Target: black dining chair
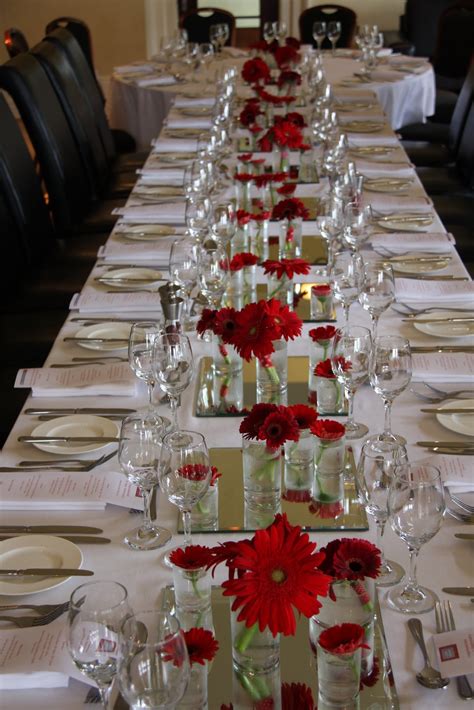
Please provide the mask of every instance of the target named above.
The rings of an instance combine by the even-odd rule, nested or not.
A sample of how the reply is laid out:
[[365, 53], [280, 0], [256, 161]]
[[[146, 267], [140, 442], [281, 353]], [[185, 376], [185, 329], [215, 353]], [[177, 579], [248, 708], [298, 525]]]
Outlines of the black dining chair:
[[[344, 48], [352, 47], [357, 23], [357, 17], [355, 12], [351, 9], [344, 6], [332, 4], [327, 4], [319, 5], [308, 8], [301, 13], [299, 17], [299, 22], [300, 38], [302, 43], [316, 46], [316, 42], [313, 38], [312, 29], [314, 22], [319, 21], [328, 23], [332, 21], [339, 21], [341, 24], [341, 35], [336, 44], [337, 47]], [[331, 47], [331, 45], [327, 37], [322, 44], [323, 49]]]
[[226, 42], [227, 47], [235, 45], [235, 35], [236, 21], [235, 17], [231, 12], [215, 7], [203, 7], [190, 10], [183, 15], [180, 21], [180, 27], [186, 30], [189, 42], [205, 43], [210, 41], [210, 29], [213, 24], [226, 24], [229, 29], [229, 36]]
[[457, 0], [446, 8], [441, 14], [439, 19], [436, 45], [432, 60], [438, 87], [458, 91], [461, 87], [468, 70], [471, 58], [474, 51], [474, 0]]
[[4, 31], [4, 45], [10, 58], [12, 58], [23, 52], [28, 51], [29, 47], [28, 43], [23, 33], [18, 28], [10, 28]]

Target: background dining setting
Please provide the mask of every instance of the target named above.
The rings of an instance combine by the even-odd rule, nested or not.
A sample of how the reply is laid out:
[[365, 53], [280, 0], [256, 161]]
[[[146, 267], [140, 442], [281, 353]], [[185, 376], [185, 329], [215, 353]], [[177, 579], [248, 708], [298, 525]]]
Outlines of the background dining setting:
[[[105, 7], [85, 7], [83, 19], [68, 16], [69, 4], [49, 0], [32, 25], [29, 0], [0, 11], [6, 29], [0, 78], [0, 232], [3, 239], [0, 496], [0, 704], [12, 710], [88, 707], [209, 710], [254, 709], [461, 708], [474, 699], [473, 633], [474, 449], [474, 194], [474, 7], [471, 1], [408, 0], [385, 16], [375, 3], [314, 6], [305, 1], [253, 4], [145, 0], [133, 23], [125, 2], [105, 14], [118, 41], [107, 47], [109, 81], [103, 81], [103, 49], [94, 24]], [[401, 11], [400, 32], [390, 29]]]

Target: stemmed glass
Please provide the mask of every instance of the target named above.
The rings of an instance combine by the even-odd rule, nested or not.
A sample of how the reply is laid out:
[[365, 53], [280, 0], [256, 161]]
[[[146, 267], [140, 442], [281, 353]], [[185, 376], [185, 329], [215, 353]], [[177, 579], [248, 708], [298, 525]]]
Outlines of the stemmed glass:
[[380, 550], [382, 562], [380, 573], [376, 581], [377, 585], [381, 587], [391, 586], [401, 581], [405, 573], [403, 568], [397, 563], [385, 558], [383, 547], [383, 537], [388, 516], [388, 496], [395, 466], [402, 463], [408, 463], [405, 447], [395, 442], [383, 441], [377, 438], [371, 438], [364, 443], [356, 472], [356, 479], [358, 490], [368, 513], [374, 518], [377, 530], [377, 546]]
[[217, 243], [212, 240], [210, 240], [201, 247], [199, 254], [199, 282], [203, 295], [207, 298], [210, 303], [212, 308], [219, 308], [222, 297], [227, 287], [229, 278], [230, 269], [228, 256], [224, 246]]
[[212, 61], [214, 56], [214, 45], [210, 42], [206, 42], [208, 43], [203, 43], [199, 45], [199, 53], [200, 61], [203, 66], [209, 65]]
[[385, 411], [384, 432], [378, 436], [382, 441], [393, 441], [405, 445], [406, 441], [402, 436], [392, 434], [391, 423], [391, 409], [394, 399], [406, 389], [411, 381], [412, 369], [412, 361], [409, 341], [398, 336], [378, 336], [373, 341], [373, 347], [370, 362], [369, 376], [371, 385], [375, 391], [383, 400]]
[[226, 203], [219, 203], [214, 206], [211, 230], [217, 241], [221, 243], [224, 247], [229, 244], [236, 231], [236, 222], [234, 206], [231, 202]]
[[196, 284], [198, 275], [198, 245], [192, 238], [182, 238], [173, 242], [170, 252], [169, 269], [170, 275], [174, 282], [180, 285], [185, 296], [185, 329], [189, 324], [191, 313], [192, 302], [191, 295], [193, 289]]
[[197, 239], [202, 239], [208, 231], [211, 214], [211, 204], [209, 198], [199, 195], [187, 196], [185, 211], [185, 222], [188, 229], [193, 236]]
[[206, 442], [202, 434], [192, 431], [181, 430], [167, 434], [163, 439], [159, 471], [159, 477], [161, 488], [166, 494], [170, 502], [177, 506], [182, 514], [184, 538], [183, 545], [185, 547], [191, 544], [191, 510], [208, 491], [211, 475], [211, 467]]
[[392, 588], [387, 596], [387, 601], [392, 608], [403, 613], [424, 613], [432, 610], [438, 597], [429, 589], [419, 586], [417, 578], [417, 559], [421, 546], [432, 538], [440, 529], [445, 509], [444, 489], [439, 469], [431, 465], [420, 462], [411, 465], [407, 464], [396, 467], [390, 488], [388, 499], [389, 512], [392, 529], [407, 545], [410, 556], [410, 569], [407, 584]]
[[[369, 233], [368, 227], [372, 216], [372, 212], [370, 206], [363, 207], [357, 202], [350, 202], [345, 206], [344, 213], [344, 227], [343, 236], [344, 240], [353, 251], [357, 252], [362, 243], [368, 239]], [[348, 177], [346, 180], [345, 187], [352, 198], [357, 198], [358, 192], [361, 188], [362, 178], [353, 180]]]
[[186, 335], [177, 333], [161, 333], [155, 340], [152, 359], [152, 365], [156, 380], [162, 390], [168, 394], [172, 416], [172, 430], [178, 430], [178, 409], [181, 394], [190, 384], [194, 371], [194, 360], [190, 341]]
[[327, 36], [331, 43], [332, 47], [332, 56], [335, 57], [336, 47], [337, 41], [339, 40], [342, 31], [341, 22], [337, 21], [330, 21], [327, 26]]
[[140, 612], [130, 617], [123, 625], [120, 641], [117, 677], [122, 695], [132, 708], [152, 708], [156, 710], [168, 710], [175, 707], [184, 696], [190, 675], [190, 666], [186, 644], [177, 617], [168, 612], [152, 610]]
[[343, 252], [335, 255], [331, 274], [333, 286], [333, 291], [335, 299], [343, 305], [345, 313], [345, 325], [349, 326], [349, 313], [351, 304], [357, 300], [362, 287], [363, 271], [363, 262], [360, 255], [347, 252]]
[[282, 21], [277, 21], [273, 22], [273, 27], [274, 35], [277, 40], [284, 40], [287, 34], [287, 26], [286, 22]]
[[119, 632], [123, 623], [133, 613], [129, 605], [127, 590], [122, 584], [112, 581], [96, 581], [81, 585], [74, 590], [70, 599], [68, 618], [68, 650], [76, 667], [86, 676], [97, 684], [103, 707], [107, 710], [109, 706], [110, 687], [117, 672], [117, 661]]
[[319, 53], [321, 52], [322, 44], [326, 36], [327, 31], [326, 22], [317, 21], [313, 23], [312, 30], [312, 35], [317, 44], [318, 52]]
[[374, 339], [377, 335], [377, 331], [379, 319], [382, 313], [388, 309], [395, 299], [395, 287], [393, 270], [391, 265], [387, 264], [380, 265], [372, 263], [369, 263], [364, 265], [364, 272], [362, 286], [359, 296], [359, 300], [363, 308], [369, 312], [372, 322], [372, 335]]
[[123, 541], [133, 550], [150, 550], [160, 548], [170, 540], [172, 534], [167, 530], [152, 523], [151, 508], [151, 501], [153, 490], [158, 484], [157, 468], [161, 450], [161, 441], [165, 431], [165, 425], [162, 419], [160, 425], [156, 421], [152, 423], [136, 415], [125, 418], [122, 422], [118, 452], [118, 460], [123, 472], [131, 483], [140, 488], [144, 504], [144, 515], [142, 525], [127, 534]]
[[337, 331], [332, 343], [331, 362], [332, 368], [337, 379], [344, 387], [349, 404], [348, 418], [345, 425], [347, 439], [356, 439], [360, 438], [368, 433], [368, 427], [364, 424], [355, 422], [353, 416], [354, 395], [359, 386], [368, 379], [369, 361], [372, 344], [370, 332], [367, 328], [356, 326], [347, 326]]
[[147, 386], [148, 398], [148, 409], [146, 415], [152, 420], [156, 418], [161, 422], [161, 418], [157, 416], [153, 401], [153, 392], [156, 381], [152, 367], [152, 356], [153, 346], [155, 339], [161, 331], [161, 326], [155, 321], [141, 321], [133, 324], [131, 329], [129, 338], [128, 355], [129, 365], [136, 376], [140, 379], [144, 380]]
[[274, 38], [274, 28], [273, 23], [272, 21], [268, 21], [264, 23], [263, 28], [263, 37], [267, 43], [270, 43]]
[[336, 197], [332, 197], [328, 205], [327, 212], [327, 216], [321, 219], [320, 226], [320, 232], [325, 241], [327, 248], [327, 273], [331, 276], [333, 265], [335, 248], [338, 238], [342, 233], [344, 225], [343, 216], [343, 201]]

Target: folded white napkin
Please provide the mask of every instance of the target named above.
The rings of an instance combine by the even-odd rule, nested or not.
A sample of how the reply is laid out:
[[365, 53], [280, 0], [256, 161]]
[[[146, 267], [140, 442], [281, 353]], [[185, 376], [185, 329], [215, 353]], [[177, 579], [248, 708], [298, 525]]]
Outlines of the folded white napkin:
[[378, 104], [375, 92], [371, 89], [367, 89], [362, 86], [352, 89], [353, 88], [335, 87], [334, 90], [334, 97], [338, 103], [353, 103], [366, 102]]
[[[391, 194], [372, 192], [366, 192], [363, 197], [363, 203], [371, 205], [373, 209], [386, 215], [391, 214], [400, 214], [404, 212], [431, 213], [433, 209], [432, 202], [423, 193], [412, 196], [403, 196], [395, 194]], [[377, 215], [375, 215], [374, 219], [377, 219]]]
[[152, 72], [156, 70], [156, 65], [149, 63], [138, 63], [136, 64], [132, 63], [132, 64], [117, 66], [113, 68], [114, 73], [118, 74], [143, 73]]
[[441, 478], [445, 485], [452, 489], [454, 494], [463, 493], [474, 492], [474, 470], [472, 457], [456, 455], [442, 455], [438, 454], [430, 458], [430, 462], [440, 470]]
[[[402, 165], [395, 164], [391, 164], [387, 162], [374, 162], [357, 157], [356, 156], [354, 161], [358, 172], [370, 178], [375, 177], [381, 177], [394, 178], [409, 177], [413, 178], [416, 174], [414, 167], [407, 161], [407, 163]], [[385, 161], [389, 160], [389, 157], [384, 157]], [[394, 151], [389, 155], [393, 155]]]
[[177, 80], [173, 76], [169, 75], [163, 75], [159, 76], [139, 78], [135, 79], [134, 83], [139, 87], [160, 86], [167, 86], [177, 84]]
[[398, 145], [398, 140], [390, 127], [386, 126], [383, 130], [373, 133], [361, 133], [349, 131], [343, 128], [348, 135], [349, 142], [355, 146], [359, 146], [376, 145], [376, 146], [385, 145], [391, 146]]
[[373, 234], [370, 240], [373, 248], [384, 247], [388, 249], [402, 252], [409, 251], [418, 251], [422, 252], [427, 251], [441, 253], [450, 251], [454, 242], [452, 235], [445, 233], [424, 232], [422, 233], [411, 233], [396, 232], [390, 233]]
[[474, 354], [466, 353], [414, 353], [412, 356], [412, 381], [444, 382], [463, 382], [474, 383]]
[[152, 143], [154, 153], [177, 152], [197, 152], [197, 139], [181, 138], [176, 139], [168, 138], [156, 138]]
[[[82, 313], [107, 312], [140, 312], [144, 311], [157, 312], [161, 310], [160, 301], [158, 292], [152, 292], [142, 291], [126, 293], [112, 293], [100, 292], [96, 289], [87, 285], [80, 294], [75, 294], [72, 299], [70, 305], [71, 310], [78, 310]], [[105, 368], [100, 369], [103, 372]], [[76, 370], [80, 370], [79, 366]]]
[[146, 242], [140, 243], [135, 242], [125, 243], [116, 241], [109, 239], [106, 245], [101, 247], [98, 254], [99, 258], [120, 261], [128, 264], [132, 258], [134, 263], [148, 261], [156, 265], [157, 261], [164, 266], [168, 266], [170, 250], [174, 242], [180, 236], [176, 235], [172, 235], [163, 237], [159, 236], [151, 242]]
[[188, 97], [178, 96], [175, 101], [174, 106], [176, 108], [199, 107], [199, 106], [210, 107], [214, 106], [215, 102], [215, 97], [209, 97], [205, 96], [201, 97], [194, 97], [192, 98]]
[[180, 224], [184, 223], [185, 213], [185, 204], [184, 203], [170, 203], [155, 205], [147, 205], [117, 208], [113, 210], [112, 214], [116, 215], [120, 215], [124, 222], [130, 222], [134, 223], [139, 222], [155, 223]]
[[184, 168], [145, 168], [137, 170], [137, 173], [143, 178], [153, 179], [154, 182], [158, 183], [163, 183], [164, 185], [177, 184], [182, 185], [184, 177]]
[[467, 305], [471, 304], [474, 308], [474, 282], [452, 281], [425, 281], [413, 279], [397, 278], [395, 291], [396, 295], [396, 299], [405, 302], [447, 302], [464, 301]]
[[166, 127], [170, 129], [174, 129], [197, 128], [205, 130], [212, 128], [212, 120], [208, 117], [188, 117], [172, 116], [167, 119]]
[[[31, 388], [33, 396], [55, 397], [90, 396], [112, 395], [119, 396], [134, 396], [136, 389], [136, 380], [127, 363], [115, 363], [103, 366], [89, 365], [67, 368], [24, 368], [19, 370], [14, 384], [15, 388]], [[146, 296], [151, 294], [141, 294]]]
[[403, 74], [397, 71], [383, 70], [376, 70], [371, 72], [371, 78], [372, 82], [376, 83], [381, 82], [391, 82], [400, 81], [404, 79]]

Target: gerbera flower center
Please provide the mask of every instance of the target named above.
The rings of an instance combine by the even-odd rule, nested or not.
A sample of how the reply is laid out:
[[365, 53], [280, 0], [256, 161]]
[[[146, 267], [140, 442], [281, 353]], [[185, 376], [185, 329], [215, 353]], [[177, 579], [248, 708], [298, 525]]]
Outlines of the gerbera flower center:
[[357, 573], [362, 571], [363, 567], [362, 562], [361, 564], [360, 560], [355, 559], [357, 560], [352, 560], [348, 562], [348, 566], [351, 570], [352, 571]]
[[272, 569], [271, 576], [272, 581], [278, 584], [281, 584], [286, 581], [287, 577], [287, 576], [284, 570], [278, 568], [273, 570]]

